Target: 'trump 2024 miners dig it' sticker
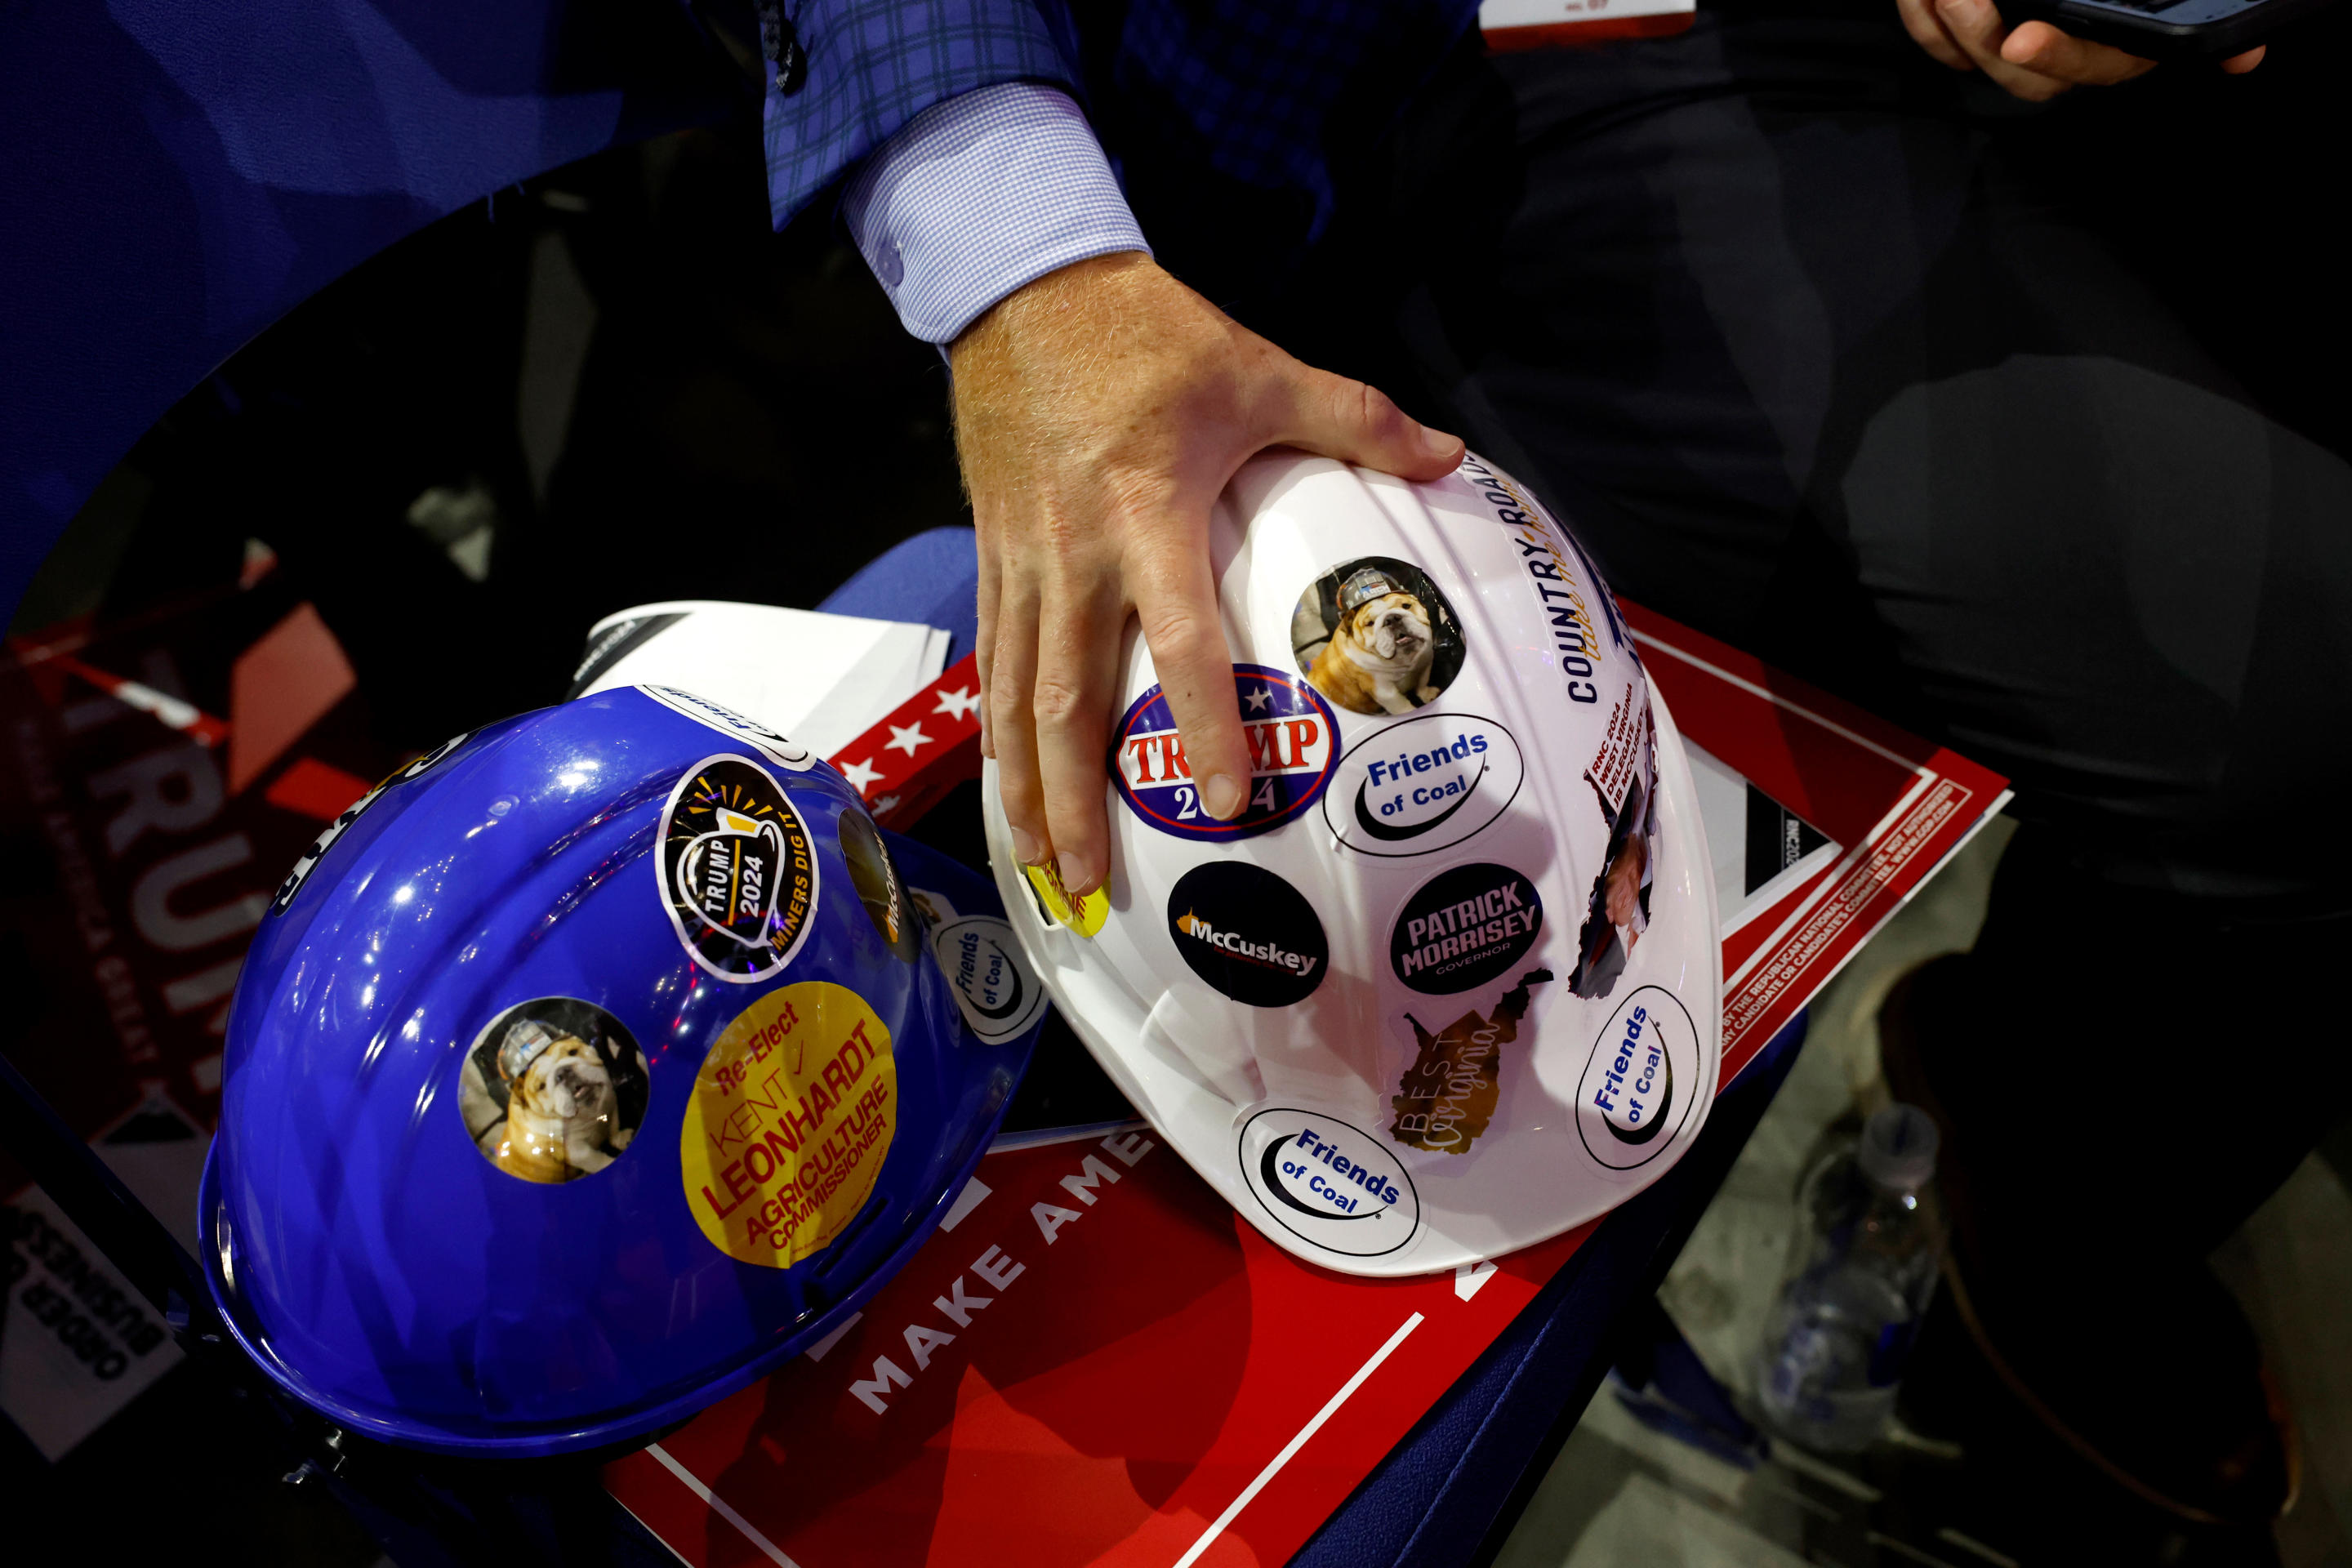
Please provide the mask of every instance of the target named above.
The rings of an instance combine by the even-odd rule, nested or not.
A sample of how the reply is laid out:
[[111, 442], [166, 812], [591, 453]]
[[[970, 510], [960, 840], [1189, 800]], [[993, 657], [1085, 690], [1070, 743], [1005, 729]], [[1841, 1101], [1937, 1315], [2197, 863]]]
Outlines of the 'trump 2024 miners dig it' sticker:
[[1283, 1228], [1319, 1249], [1353, 1257], [1374, 1257], [1394, 1252], [1411, 1240], [1418, 1228], [1419, 1197], [1406, 1169], [1379, 1140], [1343, 1121], [1318, 1113], [1273, 1106], [1255, 1113], [1243, 1124], [1238, 1140], [1239, 1168], [1252, 1193]]
[[1430, 714], [1398, 723], [1361, 741], [1346, 754], [1321, 804], [1326, 821], [1338, 842], [1349, 850], [1378, 857], [1401, 858], [1428, 854], [1465, 842], [1500, 817], [1525, 781], [1522, 753], [1507, 730], [1495, 721], [1468, 714]]
[[779, 784], [761, 766], [742, 757], [720, 755], [704, 759], [681, 778], [665, 809], [657, 868], [672, 926], [701, 968], [722, 980], [739, 984], [763, 980], [785, 968], [806, 938], [818, 892], [818, 867], [804, 824]]
[[1118, 793], [1139, 819], [1164, 833], [1198, 841], [1231, 841], [1270, 831], [1306, 811], [1322, 794], [1338, 764], [1339, 730], [1330, 706], [1304, 677], [1263, 666], [1234, 665], [1234, 673], [1238, 706], [1252, 752], [1253, 774], [1248, 799], [1241, 814], [1230, 821], [1218, 821], [1202, 807], [1166, 696], [1156, 683], [1129, 707], [1115, 731], [1110, 767]]
[[1646, 1163], [1668, 1148], [1700, 1095], [1698, 1036], [1688, 1012], [1673, 994], [1656, 985], [1643, 985], [1626, 997], [1597, 1039], [1578, 1090], [1576, 1124], [1586, 1149], [1600, 1164], [1629, 1171]]
[[944, 921], [932, 933], [932, 953], [949, 981], [970, 1030], [984, 1044], [996, 1045], [1016, 1038], [1034, 1025], [1048, 1002], [1043, 987], [1019, 957], [1017, 941], [1009, 923], [990, 916], [969, 916]]
[[757, 999], [719, 1035], [700, 1067], [681, 1131], [681, 1173], [685, 1196], [708, 1240], [732, 1258], [762, 1267], [789, 1268], [823, 1249], [844, 1231], [870, 1196], [891, 1142], [898, 1113], [895, 1063], [888, 1030], [857, 993], [828, 982], [805, 982], [781, 988]]

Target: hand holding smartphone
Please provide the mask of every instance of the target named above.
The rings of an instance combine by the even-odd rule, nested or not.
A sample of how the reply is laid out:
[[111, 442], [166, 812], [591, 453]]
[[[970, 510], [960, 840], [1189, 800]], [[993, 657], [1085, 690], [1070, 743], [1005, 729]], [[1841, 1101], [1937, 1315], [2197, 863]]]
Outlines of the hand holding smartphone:
[[2004, 20], [2011, 28], [2028, 21], [2042, 21], [2086, 42], [2102, 44], [2142, 58], [2156, 60], [2213, 60], [2230, 58], [2262, 44], [2278, 28], [2332, 5], [2335, 0], [1995, 0]]

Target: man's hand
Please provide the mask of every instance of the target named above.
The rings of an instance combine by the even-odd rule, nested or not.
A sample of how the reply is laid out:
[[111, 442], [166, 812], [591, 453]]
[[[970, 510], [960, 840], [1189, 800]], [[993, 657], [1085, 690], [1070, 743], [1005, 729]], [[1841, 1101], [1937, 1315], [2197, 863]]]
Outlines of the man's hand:
[[1252, 761], [1239, 716], [1206, 538], [1211, 506], [1242, 462], [1266, 447], [1290, 446], [1420, 480], [1444, 476], [1460, 462], [1463, 442], [1418, 426], [1377, 390], [1308, 368], [1235, 323], [1138, 252], [1079, 261], [1017, 289], [968, 328], [950, 348], [956, 437], [980, 539], [979, 647], [983, 750], [995, 759], [1015, 854], [1033, 866], [1052, 856], [1072, 896], [1098, 887], [1108, 868], [1104, 762], [1126, 620], [1139, 616], [1204, 808], [1220, 820], [1237, 815], [1247, 800]]
[[[1992, 0], [1896, 0], [1904, 25], [1914, 39], [1935, 58], [1957, 70], [1980, 69], [2013, 96], [2031, 101], [2044, 101], [2074, 86], [2115, 85], [2152, 70], [2156, 63], [2102, 45], [2079, 40], [2044, 22], [2028, 22], [2013, 29], [2007, 27]], [[2221, 62], [2222, 70], [2238, 75], [2253, 69], [2262, 60], [2265, 48], [2259, 47]]]

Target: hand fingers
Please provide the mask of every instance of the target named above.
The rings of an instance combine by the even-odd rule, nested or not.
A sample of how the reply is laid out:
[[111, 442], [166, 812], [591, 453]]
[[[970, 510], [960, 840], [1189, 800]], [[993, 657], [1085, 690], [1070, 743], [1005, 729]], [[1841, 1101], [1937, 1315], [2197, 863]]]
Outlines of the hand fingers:
[[1952, 39], [1937, 15], [1933, 0], [1897, 0], [1899, 16], [1906, 29], [1916, 42], [1935, 59], [1957, 70], [1967, 71], [1976, 68], [1968, 54]]
[[1210, 560], [1198, 529], [1182, 529], [1139, 543], [1127, 567], [1139, 620], [1178, 731], [1186, 767], [1197, 791], [1199, 807], [1210, 816], [1223, 821], [1238, 815], [1247, 802], [1252, 777], [1251, 753], [1240, 716], [1230, 651], [1225, 639]]
[[1936, 0], [1936, 13], [1950, 37], [1977, 66], [2011, 95], [2028, 101], [2044, 101], [2065, 90], [2071, 83], [2043, 75], [2006, 59], [2000, 50], [2011, 36], [1991, 0]]
[[1042, 864], [1050, 849], [1037, 760], [1033, 701], [1037, 662], [1040, 601], [1034, 576], [1016, 569], [1003, 577], [997, 604], [992, 664], [987, 690], [1002, 805], [1006, 816], [1015, 856], [1024, 865]]
[[1047, 833], [1064, 885], [1072, 896], [1082, 896], [1100, 885], [1108, 869], [1105, 760], [1125, 606], [1114, 581], [1090, 580], [1063, 574], [1048, 584], [1039, 630], [1038, 663], [1032, 710]]
[[2116, 85], [2154, 69], [2154, 62], [2108, 47], [2078, 39], [2047, 24], [2030, 21], [2011, 32], [2000, 47], [2002, 59], [2041, 76], [2077, 85], [2095, 86]]
[[2249, 73], [2261, 64], [2266, 53], [2267, 46], [2259, 46], [2254, 48], [2222, 61], [2221, 68], [2224, 73], [2235, 75]]
[[990, 721], [990, 700], [998, 602], [1002, 579], [997, 542], [993, 530], [982, 529], [978, 541], [977, 628], [975, 648], [981, 703], [978, 711], [980, 725], [980, 742], [982, 757], [995, 758]]
[[1418, 481], [1436, 479], [1454, 470], [1465, 449], [1461, 438], [1420, 426], [1383, 395], [1370, 386], [1285, 360], [1286, 374], [1274, 378], [1267, 405], [1260, 409], [1260, 431], [1265, 443], [1287, 445]]

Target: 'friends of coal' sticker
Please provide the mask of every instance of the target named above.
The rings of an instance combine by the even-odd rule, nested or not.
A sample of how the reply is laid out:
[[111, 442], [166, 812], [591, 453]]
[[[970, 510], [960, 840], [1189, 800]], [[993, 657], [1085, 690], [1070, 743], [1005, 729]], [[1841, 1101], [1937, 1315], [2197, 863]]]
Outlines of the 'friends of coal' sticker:
[[971, 1031], [985, 1044], [997, 1045], [1018, 1037], [1034, 1025], [1048, 1003], [1043, 986], [1022, 961], [1011, 925], [992, 916], [971, 916], [948, 921], [933, 931], [932, 953], [947, 978]]
[[664, 812], [658, 869], [664, 900], [677, 935], [703, 969], [725, 982], [748, 983], [767, 979], [788, 965], [807, 936], [818, 892], [818, 867], [805, 826], [780, 786], [761, 767], [743, 757], [719, 755], [705, 759], [681, 777]]
[[1193, 973], [1222, 994], [1254, 1007], [1282, 1007], [1306, 1000], [1322, 983], [1328, 970], [1328, 946], [1322, 924], [1307, 899], [1277, 875], [1245, 862], [1216, 860], [1194, 867], [1177, 880], [1167, 902], [1168, 929], [1178, 952]]
[[1532, 988], [1555, 979], [1549, 969], [1537, 968], [1526, 972], [1489, 1014], [1472, 1008], [1433, 1031], [1410, 1012], [1405, 1016], [1416, 1037], [1416, 1059], [1407, 1068], [1391, 1102], [1394, 1119], [1388, 1131], [1394, 1141], [1430, 1152], [1465, 1154], [1486, 1130], [1497, 1106], [1506, 1047], [1517, 1044], [1520, 1025], [1528, 1013]]
[[1321, 1250], [1354, 1257], [1377, 1257], [1396, 1251], [1411, 1240], [1418, 1227], [1419, 1196], [1404, 1166], [1380, 1141], [1342, 1121], [1302, 1110], [1273, 1106], [1247, 1118], [1239, 1133], [1237, 1155], [1244, 1183], [1278, 1226]]
[[699, 1068], [679, 1136], [683, 1194], [704, 1235], [719, 1251], [748, 1264], [788, 1268], [828, 1246], [846, 1229], [870, 1196], [891, 1144], [899, 1112], [891, 1037], [881, 1019], [859, 994], [830, 982], [803, 982], [760, 996], [719, 1034]]
[[1330, 706], [1304, 677], [1257, 665], [1234, 665], [1236, 700], [1253, 757], [1247, 802], [1236, 818], [1220, 821], [1203, 807], [1165, 695], [1155, 683], [1128, 709], [1115, 733], [1110, 769], [1120, 796], [1140, 819], [1162, 832], [1197, 841], [1229, 841], [1271, 831], [1306, 811], [1322, 795], [1337, 766], [1339, 748], [1337, 723]]
[[817, 760], [813, 751], [790, 740], [778, 731], [717, 701], [673, 687], [646, 684], [636, 689], [653, 700], [728, 736], [755, 747], [765, 758], [792, 772], [805, 772], [814, 766]]
[[1644, 985], [1629, 994], [1597, 1039], [1578, 1090], [1575, 1121], [1586, 1149], [1600, 1164], [1626, 1171], [1645, 1164], [1669, 1147], [1700, 1096], [1698, 1037], [1695, 1024], [1677, 998], [1659, 986]]
[[1532, 879], [1508, 867], [1475, 863], [1446, 869], [1417, 889], [1396, 918], [1391, 940], [1391, 963], [1396, 978], [1417, 992], [1443, 994], [1470, 990], [1501, 977], [1527, 955], [1540, 933], [1544, 910]]
[[1500, 723], [1475, 715], [1440, 713], [1421, 716], [1390, 727], [1358, 742], [1344, 757], [1322, 804], [1324, 816], [1338, 843], [1360, 854], [1393, 858], [1418, 856], [1452, 847], [1475, 836], [1498, 818], [1515, 797], [1524, 779], [1524, 759], [1514, 739]]

